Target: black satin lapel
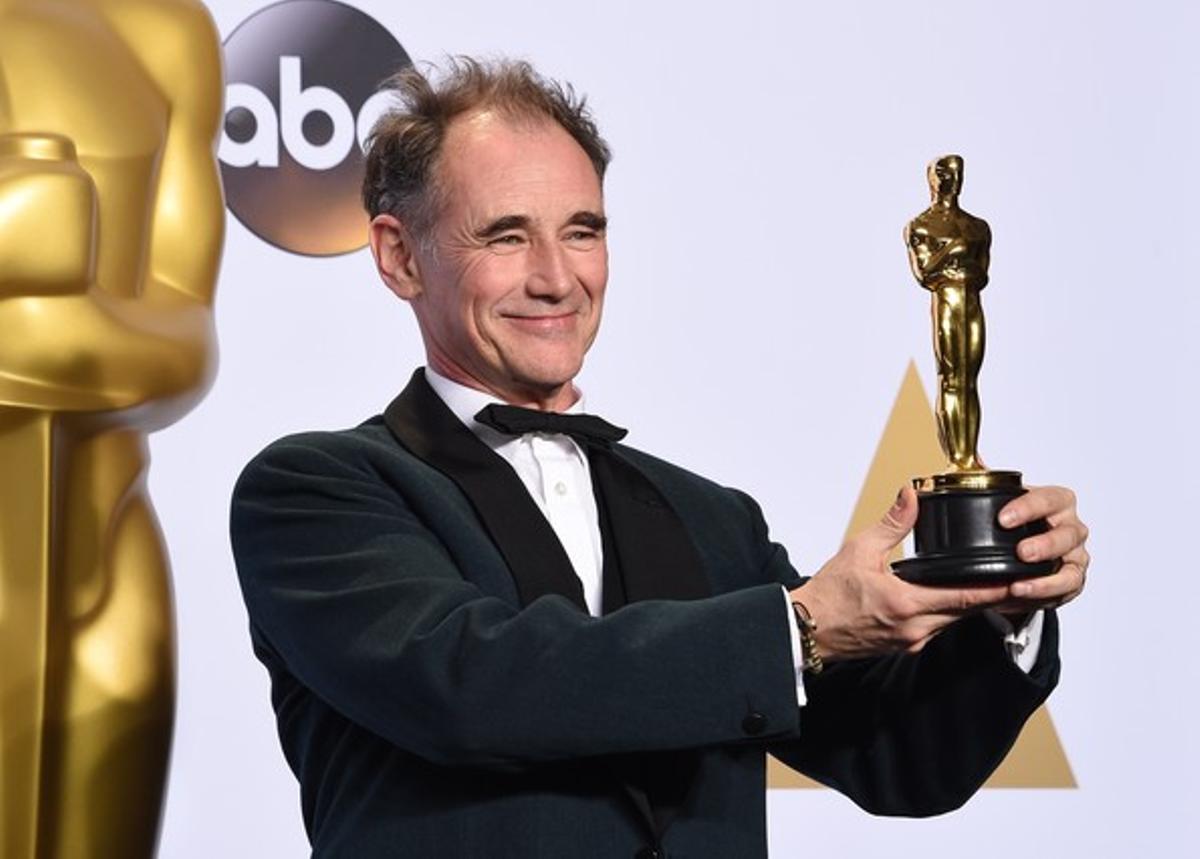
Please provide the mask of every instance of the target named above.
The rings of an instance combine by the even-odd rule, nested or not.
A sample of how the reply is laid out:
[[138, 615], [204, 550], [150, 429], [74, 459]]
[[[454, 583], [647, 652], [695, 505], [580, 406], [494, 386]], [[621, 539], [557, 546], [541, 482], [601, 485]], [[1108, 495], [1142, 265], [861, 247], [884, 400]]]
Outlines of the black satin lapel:
[[386, 425], [409, 451], [452, 479], [469, 499], [511, 571], [523, 606], [546, 594], [562, 595], [587, 612], [582, 586], [559, 540], [512, 467], [473, 434], [449, 409], [426, 382], [422, 369], [417, 370], [404, 390], [390, 404], [383, 415]]
[[687, 600], [711, 596], [711, 587], [703, 571], [699, 555], [678, 516], [655, 486], [635, 467], [612, 450], [592, 448], [589, 462], [610, 527], [610, 534], [618, 555], [618, 564], [626, 602], [660, 599]]

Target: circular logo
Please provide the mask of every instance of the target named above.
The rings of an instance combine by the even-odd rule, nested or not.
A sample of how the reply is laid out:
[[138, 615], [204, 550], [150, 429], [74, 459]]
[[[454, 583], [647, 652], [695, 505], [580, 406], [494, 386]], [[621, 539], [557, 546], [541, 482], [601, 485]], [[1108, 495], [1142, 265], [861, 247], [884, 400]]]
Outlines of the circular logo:
[[325, 256], [351, 252], [366, 245], [367, 218], [359, 199], [364, 167], [363, 144], [373, 125], [390, 104], [391, 93], [376, 91], [384, 80], [412, 62], [396, 38], [365, 12], [332, 0], [286, 0], [257, 11], [234, 30], [224, 44], [227, 83], [224, 125], [218, 153], [229, 210], [252, 232], [273, 245], [298, 254]]

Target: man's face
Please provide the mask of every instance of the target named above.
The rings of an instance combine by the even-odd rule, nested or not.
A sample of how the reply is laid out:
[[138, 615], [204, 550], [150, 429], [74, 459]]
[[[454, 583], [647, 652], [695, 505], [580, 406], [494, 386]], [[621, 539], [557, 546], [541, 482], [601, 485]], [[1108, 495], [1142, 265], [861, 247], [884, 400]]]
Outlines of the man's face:
[[489, 111], [460, 118], [449, 127], [436, 171], [443, 201], [427, 247], [417, 249], [422, 291], [413, 301], [433, 368], [457, 380], [495, 393], [507, 401], [563, 408], [574, 399], [571, 382], [597, 332], [607, 277], [607, 255], [602, 190], [593, 165], [581, 147], [561, 127], [551, 122], [521, 123]]

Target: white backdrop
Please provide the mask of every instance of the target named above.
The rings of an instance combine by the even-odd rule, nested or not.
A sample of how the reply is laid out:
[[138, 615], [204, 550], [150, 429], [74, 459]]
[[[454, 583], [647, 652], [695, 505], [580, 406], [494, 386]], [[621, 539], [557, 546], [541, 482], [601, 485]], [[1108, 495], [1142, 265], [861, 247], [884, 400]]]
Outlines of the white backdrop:
[[[1063, 679], [1050, 710], [1079, 785], [1075, 790], [988, 790], [958, 812], [932, 821], [874, 820], [831, 791], [773, 791], [769, 805], [772, 855], [899, 855], [997, 857], [1038, 854], [1097, 857], [1189, 855], [1197, 838], [1196, 617], [1194, 434], [1198, 248], [1198, 7], [1189, 3], [669, 3], [541, 4], [522, 0], [417, 4], [356, 0], [420, 61], [452, 53], [519, 55], [585, 91], [616, 154], [607, 184], [612, 272], [605, 324], [582, 380], [591, 406], [632, 429], [630, 442], [756, 495], [799, 569], [812, 571], [837, 548], [909, 358], [932, 381], [927, 298], [909, 274], [900, 229], [928, 203], [923, 168], [933, 156], [956, 150], [967, 158], [963, 206], [990, 221], [994, 234], [992, 284], [984, 295], [989, 342], [981, 383], [984, 411], [981, 448], [991, 464], [1024, 469], [1030, 482], [1061, 482], [1078, 489], [1095, 559], [1088, 592], [1063, 612]], [[228, 496], [240, 467], [272, 438], [301, 429], [346, 427], [382, 409], [423, 356], [409, 312], [378, 283], [365, 251], [328, 260], [291, 256], [260, 241], [231, 217], [218, 298], [222, 370], [208, 398], [177, 426], [153, 437], [152, 491], [172, 551], [179, 622], [179, 713], [162, 857], [289, 857], [307, 855], [295, 783], [277, 746], [264, 669], [253, 659], [227, 539]], [[210, 0], [223, 37], [265, 2]]]

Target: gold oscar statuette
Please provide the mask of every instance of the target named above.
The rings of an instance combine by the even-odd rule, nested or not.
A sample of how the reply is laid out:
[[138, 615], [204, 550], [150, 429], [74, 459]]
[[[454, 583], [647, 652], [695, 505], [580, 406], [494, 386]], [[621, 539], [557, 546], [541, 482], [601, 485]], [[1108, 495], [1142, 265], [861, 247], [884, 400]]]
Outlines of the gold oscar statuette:
[[913, 480], [919, 496], [919, 515], [914, 531], [914, 557], [893, 564], [898, 575], [909, 581], [926, 584], [1000, 582], [1052, 573], [1058, 564], [1052, 561], [1029, 563], [1019, 560], [1014, 549], [1020, 540], [1048, 529], [1044, 520], [1009, 530], [1000, 526], [997, 517], [1002, 506], [1024, 492], [1020, 472], [988, 470], [976, 452], [981, 418], [977, 379], [984, 355], [985, 329], [980, 294], [987, 284], [991, 235], [988, 224], [959, 207], [963, 178], [963, 158], [949, 154], [929, 164], [928, 175], [932, 204], [907, 225], [904, 235], [912, 270], [920, 285], [931, 293], [934, 349], [938, 370], [937, 423], [940, 443], [949, 461], [944, 472]]
[[170, 751], [175, 697], [174, 625], [167, 553], [147, 491], [147, 433], [173, 423], [200, 400], [216, 371], [212, 300], [223, 235], [224, 211], [214, 152], [222, 105], [220, 49], [213, 22], [199, 0], [0, 0], [0, 857], [11, 859], [147, 859], [155, 853]]

